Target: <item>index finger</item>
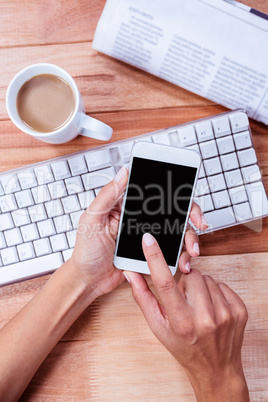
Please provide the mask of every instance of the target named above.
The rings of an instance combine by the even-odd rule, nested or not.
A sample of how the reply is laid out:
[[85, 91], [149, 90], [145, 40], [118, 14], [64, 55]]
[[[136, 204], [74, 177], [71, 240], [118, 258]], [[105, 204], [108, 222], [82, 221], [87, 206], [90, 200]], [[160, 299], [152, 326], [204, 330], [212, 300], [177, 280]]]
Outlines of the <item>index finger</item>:
[[166, 310], [168, 316], [172, 314], [175, 310], [177, 314], [179, 309], [180, 310], [184, 309], [186, 302], [185, 297], [179, 288], [167, 264], [160, 248], [155, 238], [149, 233], [145, 233], [143, 236], [142, 245], [144, 254], [150, 270], [152, 280], [162, 303]]

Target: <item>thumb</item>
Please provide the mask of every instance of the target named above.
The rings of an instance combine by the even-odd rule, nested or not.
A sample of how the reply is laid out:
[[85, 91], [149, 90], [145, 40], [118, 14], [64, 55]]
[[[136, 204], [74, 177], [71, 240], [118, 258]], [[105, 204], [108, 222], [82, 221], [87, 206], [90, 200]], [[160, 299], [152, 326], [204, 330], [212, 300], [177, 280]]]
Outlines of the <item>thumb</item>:
[[128, 172], [126, 168], [122, 167], [118, 172], [114, 179], [102, 188], [98, 195], [90, 205], [87, 210], [87, 214], [92, 216], [95, 220], [99, 222], [103, 219], [106, 219], [107, 216], [116, 203], [118, 199], [123, 193], [125, 190], [127, 183], [128, 176]]

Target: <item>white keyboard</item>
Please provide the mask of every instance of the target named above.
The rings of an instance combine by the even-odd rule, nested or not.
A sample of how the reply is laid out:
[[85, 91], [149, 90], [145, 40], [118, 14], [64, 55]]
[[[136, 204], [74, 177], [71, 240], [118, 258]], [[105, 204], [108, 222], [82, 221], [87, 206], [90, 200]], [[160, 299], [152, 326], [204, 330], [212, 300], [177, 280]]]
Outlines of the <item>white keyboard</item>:
[[79, 217], [97, 195], [101, 188], [113, 178], [122, 165], [128, 166], [132, 147], [135, 141], [148, 141], [193, 149], [201, 153], [202, 164], [195, 196], [196, 201], [201, 207], [210, 226], [207, 232], [225, 228], [238, 224], [245, 223], [268, 215], [268, 202], [254, 148], [248, 118], [244, 111], [238, 110], [151, 133], [35, 164], [0, 174], [0, 286], [52, 272], [71, 256], [74, 246]]

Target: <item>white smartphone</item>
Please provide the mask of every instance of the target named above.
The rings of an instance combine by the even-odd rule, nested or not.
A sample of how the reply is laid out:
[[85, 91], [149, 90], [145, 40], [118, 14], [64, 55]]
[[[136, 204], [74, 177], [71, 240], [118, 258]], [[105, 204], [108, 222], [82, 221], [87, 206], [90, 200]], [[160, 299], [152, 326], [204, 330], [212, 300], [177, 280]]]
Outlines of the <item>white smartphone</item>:
[[144, 233], [148, 232], [154, 236], [158, 242], [173, 276], [176, 272], [186, 229], [201, 162], [200, 156], [196, 151], [145, 142], [139, 142], [134, 145], [130, 162], [128, 183], [123, 202], [115, 253], [114, 264], [118, 269], [133, 271], [150, 275], [149, 269], [142, 250], [142, 237]]

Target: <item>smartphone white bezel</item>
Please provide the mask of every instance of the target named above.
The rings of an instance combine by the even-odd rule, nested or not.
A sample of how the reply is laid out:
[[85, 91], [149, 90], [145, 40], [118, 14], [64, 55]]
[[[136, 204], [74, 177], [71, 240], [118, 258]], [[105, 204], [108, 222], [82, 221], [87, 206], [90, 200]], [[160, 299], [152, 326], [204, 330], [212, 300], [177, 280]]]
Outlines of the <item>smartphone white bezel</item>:
[[[188, 221], [193, 199], [194, 191], [196, 186], [201, 163], [201, 158], [198, 152], [182, 148], [177, 148], [166, 145], [157, 144], [153, 143], [140, 141], [133, 146], [129, 168], [129, 174], [127, 186], [122, 206], [122, 212], [121, 214], [115, 251], [114, 262], [115, 267], [121, 270], [125, 270], [137, 272], [144, 274], [150, 274], [150, 272], [146, 261], [143, 261], [117, 256], [117, 252], [125, 207], [126, 199], [131, 173], [133, 158], [136, 157], [163, 162], [172, 163], [178, 165], [197, 168], [197, 171], [194, 183], [186, 218], [186, 222]], [[175, 275], [177, 268], [186, 229], [186, 224], [185, 226], [175, 266], [169, 266], [173, 276]]]

